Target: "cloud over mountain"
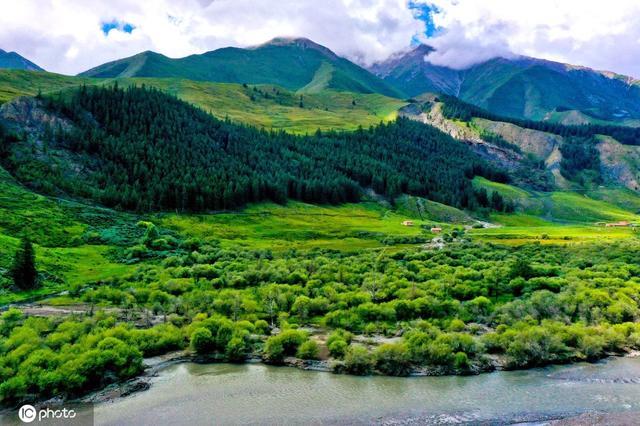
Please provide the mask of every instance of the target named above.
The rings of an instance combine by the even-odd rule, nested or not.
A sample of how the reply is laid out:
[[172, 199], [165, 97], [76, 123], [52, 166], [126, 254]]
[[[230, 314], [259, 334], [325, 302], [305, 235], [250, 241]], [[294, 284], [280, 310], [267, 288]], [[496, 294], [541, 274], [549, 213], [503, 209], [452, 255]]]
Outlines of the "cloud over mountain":
[[308, 0], [116, 0], [88, 2], [81, 0], [3, 0], [0, 4], [0, 49], [14, 50], [50, 70], [65, 73], [75, 73], [112, 60], [150, 49], [174, 58], [227, 46], [245, 47], [262, 43], [277, 36], [307, 37], [330, 48], [337, 53], [365, 65], [384, 59], [393, 52], [408, 49], [412, 42], [425, 42], [439, 49], [428, 59], [435, 64], [461, 68], [497, 56], [519, 54], [607, 69], [640, 77], [640, 3], [636, 0], [616, 0], [612, 5], [593, 0], [482, 0], [327, 0], [320, 2]]
[[606, 69], [640, 77], [640, 25], [640, 3], [636, 0], [619, 0], [609, 3], [593, 0], [547, 0], [525, 1], [499, 0], [428, 0], [417, 2], [429, 6], [432, 10], [430, 17], [438, 30], [429, 43], [441, 52], [430, 56], [429, 60], [434, 63], [458, 68], [488, 59], [492, 55], [502, 56], [510, 52], [535, 57], [588, 66], [599, 69]]

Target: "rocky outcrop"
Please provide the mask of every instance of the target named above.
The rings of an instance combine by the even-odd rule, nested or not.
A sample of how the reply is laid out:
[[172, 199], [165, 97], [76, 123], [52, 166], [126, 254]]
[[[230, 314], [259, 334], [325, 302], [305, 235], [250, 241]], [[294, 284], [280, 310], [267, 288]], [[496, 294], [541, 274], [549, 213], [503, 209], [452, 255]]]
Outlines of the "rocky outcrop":
[[517, 167], [523, 156], [515, 152], [489, 143], [480, 138], [477, 132], [470, 128], [447, 119], [441, 112], [442, 104], [438, 102], [426, 101], [421, 108], [415, 104], [411, 104], [399, 110], [399, 115], [431, 125], [448, 134], [454, 138], [467, 144], [480, 156], [488, 160], [497, 162], [504, 167], [511, 168]]
[[476, 118], [473, 122], [486, 130], [501, 136], [507, 141], [519, 147], [523, 152], [533, 154], [539, 158], [546, 160], [562, 143], [562, 137], [552, 134], [520, 127], [510, 123], [490, 121], [490, 120]]
[[72, 128], [72, 124], [67, 120], [49, 111], [44, 108], [41, 101], [36, 98], [24, 97], [20, 97], [10, 102], [0, 105], [0, 120], [11, 128], [18, 128], [29, 133], [38, 132], [42, 132], [46, 126], [55, 129], [60, 128], [64, 131], [68, 131]]
[[632, 190], [640, 190], [640, 147], [637, 146], [623, 145], [610, 137], [601, 136], [597, 147], [600, 154], [601, 168], [602, 175], [606, 182], [611, 182], [620, 184]]

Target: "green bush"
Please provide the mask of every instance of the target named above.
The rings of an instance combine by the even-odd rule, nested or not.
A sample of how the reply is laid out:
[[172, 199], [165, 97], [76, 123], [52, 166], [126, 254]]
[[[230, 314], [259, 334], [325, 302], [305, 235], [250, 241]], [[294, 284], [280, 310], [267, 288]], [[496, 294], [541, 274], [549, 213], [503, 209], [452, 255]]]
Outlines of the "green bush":
[[256, 320], [254, 324], [255, 328], [255, 332], [259, 334], [266, 335], [270, 334], [270, 328], [268, 322], [264, 320]]
[[374, 363], [374, 359], [370, 352], [365, 347], [354, 345], [350, 345], [345, 354], [344, 361], [344, 366], [346, 371], [351, 374], [358, 375], [368, 375], [373, 371]]
[[286, 356], [294, 356], [296, 353], [299, 346], [306, 341], [307, 337], [305, 333], [292, 329], [288, 329], [277, 335], [269, 337], [266, 342], [264, 350], [264, 356], [266, 360], [272, 363], [281, 363]]
[[236, 336], [231, 338], [227, 344], [225, 350], [225, 355], [228, 360], [234, 362], [239, 362], [244, 361], [248, 353], [248, 346], [245, 340], [241, 337]]
[[215, 341], [210, 330], [201, 326], [200, 328], [195, 329], [191, 336], [190, 342], [191, 346], [196, 352], [201, 353], [208, 353], [215, 348]]
[[339, 358], [339, 359], [343, 358], [349, 345], [345, 340], [339, 339], [334, 339], [328, 345], [328, 349], [331, 356], [335, 358]]
[[470, 363], [467, 354], [463, 352], [457, 352], [454, 356], [453, 364], [454, 368], [458, 369], [459, 370], [466, 370], [470, 367]]
[[311, 360], [318, 359], [319, 348], [317, 342], [313, 340], [308, 340], [301, 344], [298, 349], [297, 354], [298, 358]]
[[399, 376], [406, 376], [410, 373], [412, 368], [409, 354], [406, 346], [402, 344], [383, 344], [377, 348], [374, 354], [375, 358], [375, 367], [381, 372], [388, 375]]

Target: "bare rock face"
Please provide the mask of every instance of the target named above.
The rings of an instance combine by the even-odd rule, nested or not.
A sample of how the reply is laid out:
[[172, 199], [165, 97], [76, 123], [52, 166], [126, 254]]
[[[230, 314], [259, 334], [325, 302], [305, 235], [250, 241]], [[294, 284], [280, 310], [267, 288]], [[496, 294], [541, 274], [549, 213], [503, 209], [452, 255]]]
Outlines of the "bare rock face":
[[11, 127], [17, 127], [28, 132], [42, 132], [47, 125], [54, 129], [60, 128], [64, 131], [68, 131], [72, 128], [72, 124], [67, 120], [52, 113], [43, 108], [42, 101], [35, 98], [21, 97], [0, 106], [0, 117], [5, 123]]
[[501, 136], [509, 142], [519, 147], [523, 152], [533, 154], [542, 159], [547, 159], [562, 142], [562, 137], [552, 134], [520, 127], [510, 123], [502, 122], [496, 122], [483, 119], [475, 119], [475, 122], [485, 129]]
[[485, 141], [478, 136], [477, 132], [463, 125], [458, 124], [445, 118], [441, 111], [442, 105], [439, 103], [434, 103], [426, 102], [427, 110], [425, 111], [413, 104], [403, 108], [399, 111], [399, 115], [431, 125], [448, 134], [454, 138], [468, 144], [479, 155], [487, 160], [494, 161], [507, 168], [511, 169], [517, 167], [522, 156], [515, 152], [492, 144]]
[[[10, 149], [14, 157], [21, 162], [34, 162], [40, 171], [59, 178], [65, 178], [71, 176], [89, 176], [95, 167], [95, 161], [89, 158], [83, 158], [83, 154], [75, 153], [68, 149], [68, 142], [66, 136], [74, 128], [74, 124], [64, 116], [46, 108], [43, 101], [37, 98], [20, 97], [0, 106], [0, 122], [15, 133], [21, 136], [21, 141], [11, 145]], [[31, 180], [28, 171], [19, 178], [22, 182], [36, 190], [55, 195], [64, 195], [66, 190], [49, 186], [45, 187], [39, 183]]]
[[600, 155], [601, 167], [601, 172], [606, 181], [618, 183], [623, 185], [628, 188], [636, 191], [640, 190], [640, 146], [623, 145], [609, 137], [600, 137], [600, 141], [597, 146]]

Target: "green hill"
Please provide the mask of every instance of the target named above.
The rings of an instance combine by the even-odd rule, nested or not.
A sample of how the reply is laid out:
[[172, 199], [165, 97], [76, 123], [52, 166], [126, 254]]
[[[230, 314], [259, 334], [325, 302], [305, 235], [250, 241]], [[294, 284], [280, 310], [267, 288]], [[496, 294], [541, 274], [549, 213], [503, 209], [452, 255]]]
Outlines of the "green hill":
[[273, 84], [292, 90], [297, 90], [310, 87], [312, 91], [327, 89], [360, 93], [378, 93], [389, 96], [400, 96], [399, 92], [366, 70], [345, 59], [338, 56], [328, 49], [307, 39], [299, 38], [292, 39], [278, 38], [265, 44], [252, 48], [243, 49], [231, 47], [219, 49], [202, 54], [173, 59], [157, 53], [148, 51], [131, 57], [107, 63], [81, 73], [80, 76], [107, 78], [124, 77], [174, 77], [200, 81], [257, 84]]
[[99, 85], [112, 84], [116, 79], [122, 88], [131, 85], [144, 85], [158, 88], [203, 109], [220, 118], [227, 117], [231, 120], [269, 129], [280, 129], [295, 133], [313, 132], [318, 129], [327, 130], [331, 129], [354, 130], [359, 126], [366, 127], [395, 119], [398, 109], [406, 104], [406, 102], [378, 94], [369, 94], [342, 92], [331, 90], [314, 91], [302, 94], [302, 107], [300, 94], [274, 85], [245, 85], [233, 83], [217, 83], [170, 78], [131, 78], [103, 79], [84, 77], [74, 77], [44, 72], [37, 72], [17, 70], [0, 70], [0, 105], [20, 96], [33, 96], [40, 92], [47, 94], [84, 85]]
[[116, 81], [123, 87], [134, 85], [144, 85], [158, 88], [179, 98], [195, 105], [220, 118], [227, 117], [231, 120], [269, 129], [280, 129], [295, 133], [309, 133], [319, 129], [355, 130], [358, 126], [367, 127], [395, 119], [398, 109], [407, 104], [404, 101], [378, 94], [370, 94], [343, 92], [332, 90], [313, 91], [302, 95], [302, 101], [299, 93], [273, 85], [245, 85], [233, 83], [218, 83], [170, 78], [131, 78], [103, 79], [84, 77], [74, 77], [44, 72], [37, 72], [17, 70], [0, 70], [0, 105], [20, 96], [33, 96], [40, 92], [47, 94], [84, 85], [108, 85]]
[[0, 69], [0, 104], [7, 102], [19, 96], [35, 96], [38, 92], [47, 93], [63, 90], [67, 88], [79, 86], [83, 84], [93, 84], [99, 81], [94, 79], [67, 76], [53, 73], [10, 69]]

